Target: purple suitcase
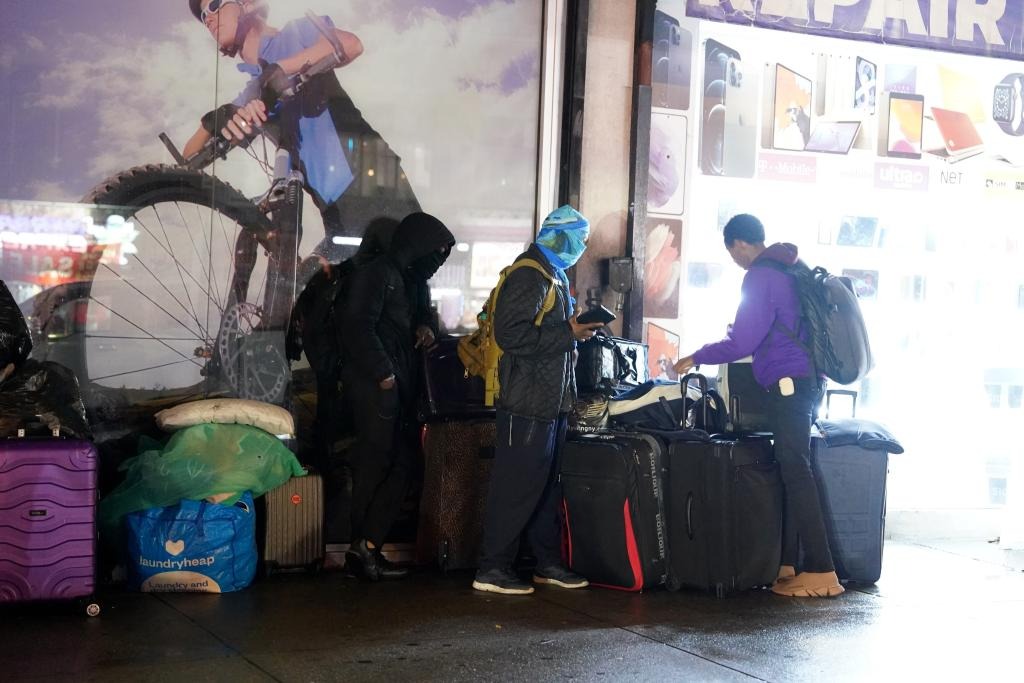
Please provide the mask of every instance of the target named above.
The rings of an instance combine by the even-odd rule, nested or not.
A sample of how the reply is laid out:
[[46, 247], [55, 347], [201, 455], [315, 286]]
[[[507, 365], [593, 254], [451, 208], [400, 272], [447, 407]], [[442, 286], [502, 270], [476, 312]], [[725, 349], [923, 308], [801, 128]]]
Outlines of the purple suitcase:
[[[11, 439], [0, 441], [0, 603], [91, 598], [94, 592], [96, 569], [96, 513], [98, 456], [94, 445], [86, 441], [55, 438], [40, 439]], [[94, 616], [99, 613], [99, 605], [90, 599], [84, 602], [87, 614]]]

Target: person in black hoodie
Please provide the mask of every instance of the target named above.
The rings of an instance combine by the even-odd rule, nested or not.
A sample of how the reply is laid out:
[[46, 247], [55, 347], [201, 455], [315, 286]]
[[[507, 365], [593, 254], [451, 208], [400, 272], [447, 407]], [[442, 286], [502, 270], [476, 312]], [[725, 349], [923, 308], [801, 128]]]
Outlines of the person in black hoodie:
[[352, 414], [358, 440], [351, 453], [352, 479], [352, 541], [345, 560], [350, 571], [368, 580], [403, 577], [406, 571], [391, 564], [381, 555], [380, 548], [394, 522], [407, 490], [414, 464], [405, 427], [415, 399], [417, 347], [433, 345], [436, 333], [430, 310], [428, 281], [446, 260], [456, 239], [440, 220], [423, 212], [408, 215], [396, 228], [385, 253], [361, 265], [351, 274], [342, 321], [342, 382], [347, 404]]

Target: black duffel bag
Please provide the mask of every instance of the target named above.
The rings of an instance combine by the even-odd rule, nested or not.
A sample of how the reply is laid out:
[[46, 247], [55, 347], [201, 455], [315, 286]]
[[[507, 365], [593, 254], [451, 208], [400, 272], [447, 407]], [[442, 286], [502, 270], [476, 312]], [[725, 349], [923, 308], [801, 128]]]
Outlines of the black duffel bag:
[[576, 381], [578, 393], [607, 392], [622, 385], [639, 385], [648, 380], [647, 346], [639, 342], [611, 336], [599, 332], [594, 337], [578, 345], [579, 354], [576, 366]]

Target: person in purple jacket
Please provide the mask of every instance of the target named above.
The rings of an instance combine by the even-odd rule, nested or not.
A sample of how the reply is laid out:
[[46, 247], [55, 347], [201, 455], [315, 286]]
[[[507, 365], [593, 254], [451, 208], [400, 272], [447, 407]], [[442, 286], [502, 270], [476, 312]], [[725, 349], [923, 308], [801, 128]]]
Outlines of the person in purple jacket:
[[[724, 244], [734, 262], [746, 271], [741, 288], [741, 301], [733, 324], [725, 339], [707, 345], [676, 362], [674, 368], [681, 375], [698, 365], [730, 363], [752, 354], [754, 378], [767, 393], [776, 459], [779, 463], [785, 491], [785, 518], [782, 560], [778, 577], [771, 590], [780, 595], [799, 597], [830, 597], [845, 592], [836, 574], [828, 542], [816, 483], [810, 464], [810, 429], [824, 392], [825, 381], [816, 371], [810, 357], [790, 335], [800, 329], [801, 312], [795, 285], [791, 276], [769, 261], [788, 266], [797, 263], [797, 247], [787, 243], [776, 243], [766, 247], [764, 226], [754, 215], [740, 214], [731, 218], [724, 228]], [[802, 572], [795, 572], [801, 545], [803, 550]]]

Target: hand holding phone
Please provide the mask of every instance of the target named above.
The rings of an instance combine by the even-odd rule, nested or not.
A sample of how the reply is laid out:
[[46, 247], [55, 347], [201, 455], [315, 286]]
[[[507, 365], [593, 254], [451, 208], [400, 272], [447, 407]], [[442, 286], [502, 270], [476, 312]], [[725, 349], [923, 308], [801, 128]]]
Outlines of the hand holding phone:
[[586, 324], [599, 323], [602, 325], [606, 325], [615, 320], [616, 316], [613, 312], [603, 306], [599, 305], [580, 314], [576, 317], [577, 323]]

